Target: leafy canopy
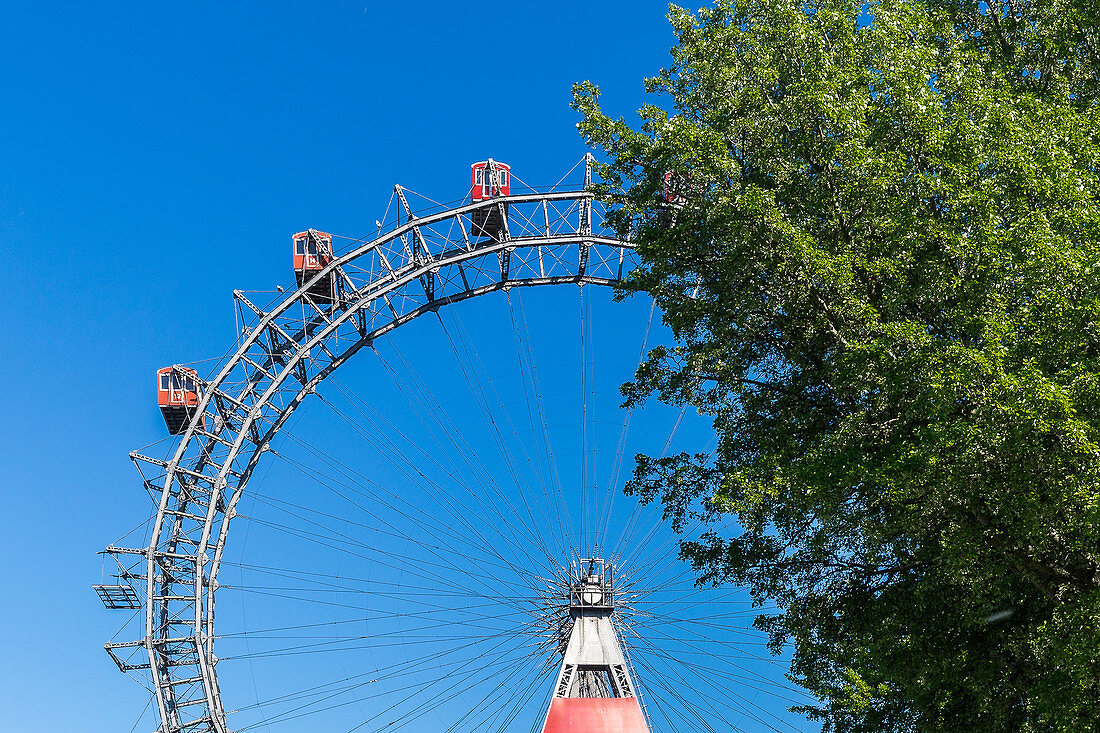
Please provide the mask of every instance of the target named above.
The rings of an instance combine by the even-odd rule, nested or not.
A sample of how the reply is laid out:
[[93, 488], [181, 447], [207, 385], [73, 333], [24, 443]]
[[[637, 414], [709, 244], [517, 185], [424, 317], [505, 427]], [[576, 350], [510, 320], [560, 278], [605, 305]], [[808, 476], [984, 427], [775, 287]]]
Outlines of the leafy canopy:
[[[677, 340], [654, 351], [624, 391], [628, 404], [658, 398], [695, 407], [713, 418], [720, 440], [714, 453], [639, 459], [627, 491], [664, 505], [666, 518], [686, 534], [681, 548], [704, 582], [748, 584], [758, 602], [774, 602], [780, 613], [757, 618], [776, 648], [793, 647], [792, 677], [822, 701], [809, 712], [836, 731], [1100, 730], [1100, 326], [1100, 4], [1092, 0], [722, 0], [694, 14], [672, 6], [673, 65], [645, 83], [654, 96], [636, 128], [601, 111], [595, 85], [577, 84], [574, 101], [584, 139], [604, 152], [602, 197], [619, 205], [616, 224], [635, 239], [643, 263], [626, 288], [653, 294]], [[683, 203], [666, 201], [666, 174], [673, 190]]]

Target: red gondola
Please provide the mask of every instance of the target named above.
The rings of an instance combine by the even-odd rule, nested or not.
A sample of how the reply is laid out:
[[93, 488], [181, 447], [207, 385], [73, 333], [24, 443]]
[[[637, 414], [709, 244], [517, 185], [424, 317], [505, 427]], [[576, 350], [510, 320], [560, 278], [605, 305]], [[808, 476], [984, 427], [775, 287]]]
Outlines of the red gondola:
[[656, 221], [660, 227], [669, 228], [675, 224], [677, 217], [677, 212], [687, 204], [687, 199], [686, 195], [689, 191], [690, 185], [690, 177], [682, 173], [670, 171], [666, 171], [663, 177], [662, 188], [662, 205]]
[[471, 199], [475, 202], [492, 198], [499, 195], [510, 195], [510, 165], [490, 159], [475, 163], [471, 167]]
[[[490, 159], [472, 164], [471, 169], [471, 201], [475, 203], [509, 195], [511, 179], [509, 165]], [[471, 215], [473, 236], [499, 240], [504, 227], [504, 220], [507, 216], [508, 206], [507, 202], [501, 202], [474, 210]]]
[[663, 197], [666, 203], [678, 207], [685, 205], [687, 201], [685, 194], [689, 186], [690, 181], [688, 176], [668, 170], [664, 175], [663, 182]]
[[[327, 233], [310, 229], [293, 235], [293, 260], [297, 284], [299, 288], [311, 280], [333, 260], [332, 236]], [[334, 294], [335, 279], [331, 273], [311, 285], [307, 292], [316, 302], [332, 302]]]
[[200, 398], [197, 374], [194, 369], [178, 366], [160, 368], [157, 373], [158, 393], [158, 403], [170, 435], [176, 435], [182, 433], [197, 408]]

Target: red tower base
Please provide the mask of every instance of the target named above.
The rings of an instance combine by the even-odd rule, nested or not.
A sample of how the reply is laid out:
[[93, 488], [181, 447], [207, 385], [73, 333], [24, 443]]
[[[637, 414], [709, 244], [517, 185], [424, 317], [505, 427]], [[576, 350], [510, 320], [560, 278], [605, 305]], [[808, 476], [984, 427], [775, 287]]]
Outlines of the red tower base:
[[648, 732], [637, 698], [557, 698], [552, 700], [543, 733], [644, 733]]

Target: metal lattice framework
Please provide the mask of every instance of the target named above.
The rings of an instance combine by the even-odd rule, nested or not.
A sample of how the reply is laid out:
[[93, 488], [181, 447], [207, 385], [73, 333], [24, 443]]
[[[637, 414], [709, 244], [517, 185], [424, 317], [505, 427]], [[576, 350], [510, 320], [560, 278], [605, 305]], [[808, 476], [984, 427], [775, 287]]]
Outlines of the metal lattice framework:
[[[235, 291], [238, 311], [247, 317], [237, 348], [202, 385], [202, 396], [170, 461], [131, 453], [148, 490], [160, 501], [147, 548], [107, 547], [123, 566], [126, 555], [144, 557], [145, 572], [127, 572], [120, 586], [106, 586], [121, 607], [137, 607], [130, 579], [144, 581], [145, 639], [107, 645], [107, 651], [123, 671], [149, 670], [162, 720], [161, 733], [228, 732], [216, 671], [214, 620], [217, 577], [232, 519], [246, 486], [273, 437], [299, 405], [333, 371], [376, 338], [421, 315], [465, 299], [513, 287], [564, 284], [614, 285], [633, 267], [633, 246], [604, 230], [602, 208], [587, 191], [590, 159], [584, 161], [584, 186], [498, 197], [487, 201], [418, 213], [411, 206], [405, 188], [394, 188], [402, 212], [397, 222], [369, 241], [351, 240], [319, 273], [265, 309]], [[491, 237], [474, 237], [476, 217], [484, 221], [488, 208], [498, 211], [504, 226]], [[332, 298], [310, 296], [331, 281]]]

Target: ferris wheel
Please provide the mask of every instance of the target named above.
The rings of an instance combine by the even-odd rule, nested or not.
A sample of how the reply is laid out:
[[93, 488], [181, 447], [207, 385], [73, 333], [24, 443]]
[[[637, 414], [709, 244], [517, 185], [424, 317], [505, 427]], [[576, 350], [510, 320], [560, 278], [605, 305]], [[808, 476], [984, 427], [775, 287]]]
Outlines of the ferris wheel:
[[106, 607], [126, 614], [120, 633], [105, 645], [111, 660], [151, 691], [148, 715], [159, 733], [301, 730], [320, 731], [801, 731], [807, 723], [787, 708], [812, 702], [784, 679], [785, 662], [773, 658], [751, 620], [761, 610], [739, 589], [697, 587], [658, 508], [620, 495], [633, 453], [664, 454], [708, 443], [710, 427], [685, 409], [621, 410], [615, 387], [630, 379], [660, 326], [652, 302], [613, 302], [611, 288], [637, 265], [633, 246], [604, 227], [605, 207], [590, 194], [591, 159], [588, 155], [552, 187], [529, 186], [494, 159], [472, 164], [466, 197], [446, 205], [399, 186], [369, 236], [352, 239], [309, 228], [290, 237], [294, 287], [263, 293], [235, 291], [238, 337], [224, 358], [165, 367], [156, 374], [157, 399], [169, 437], [131, 455], [155, 509], [150, 521], [105, 549], [114, 577], [95, 586]]

